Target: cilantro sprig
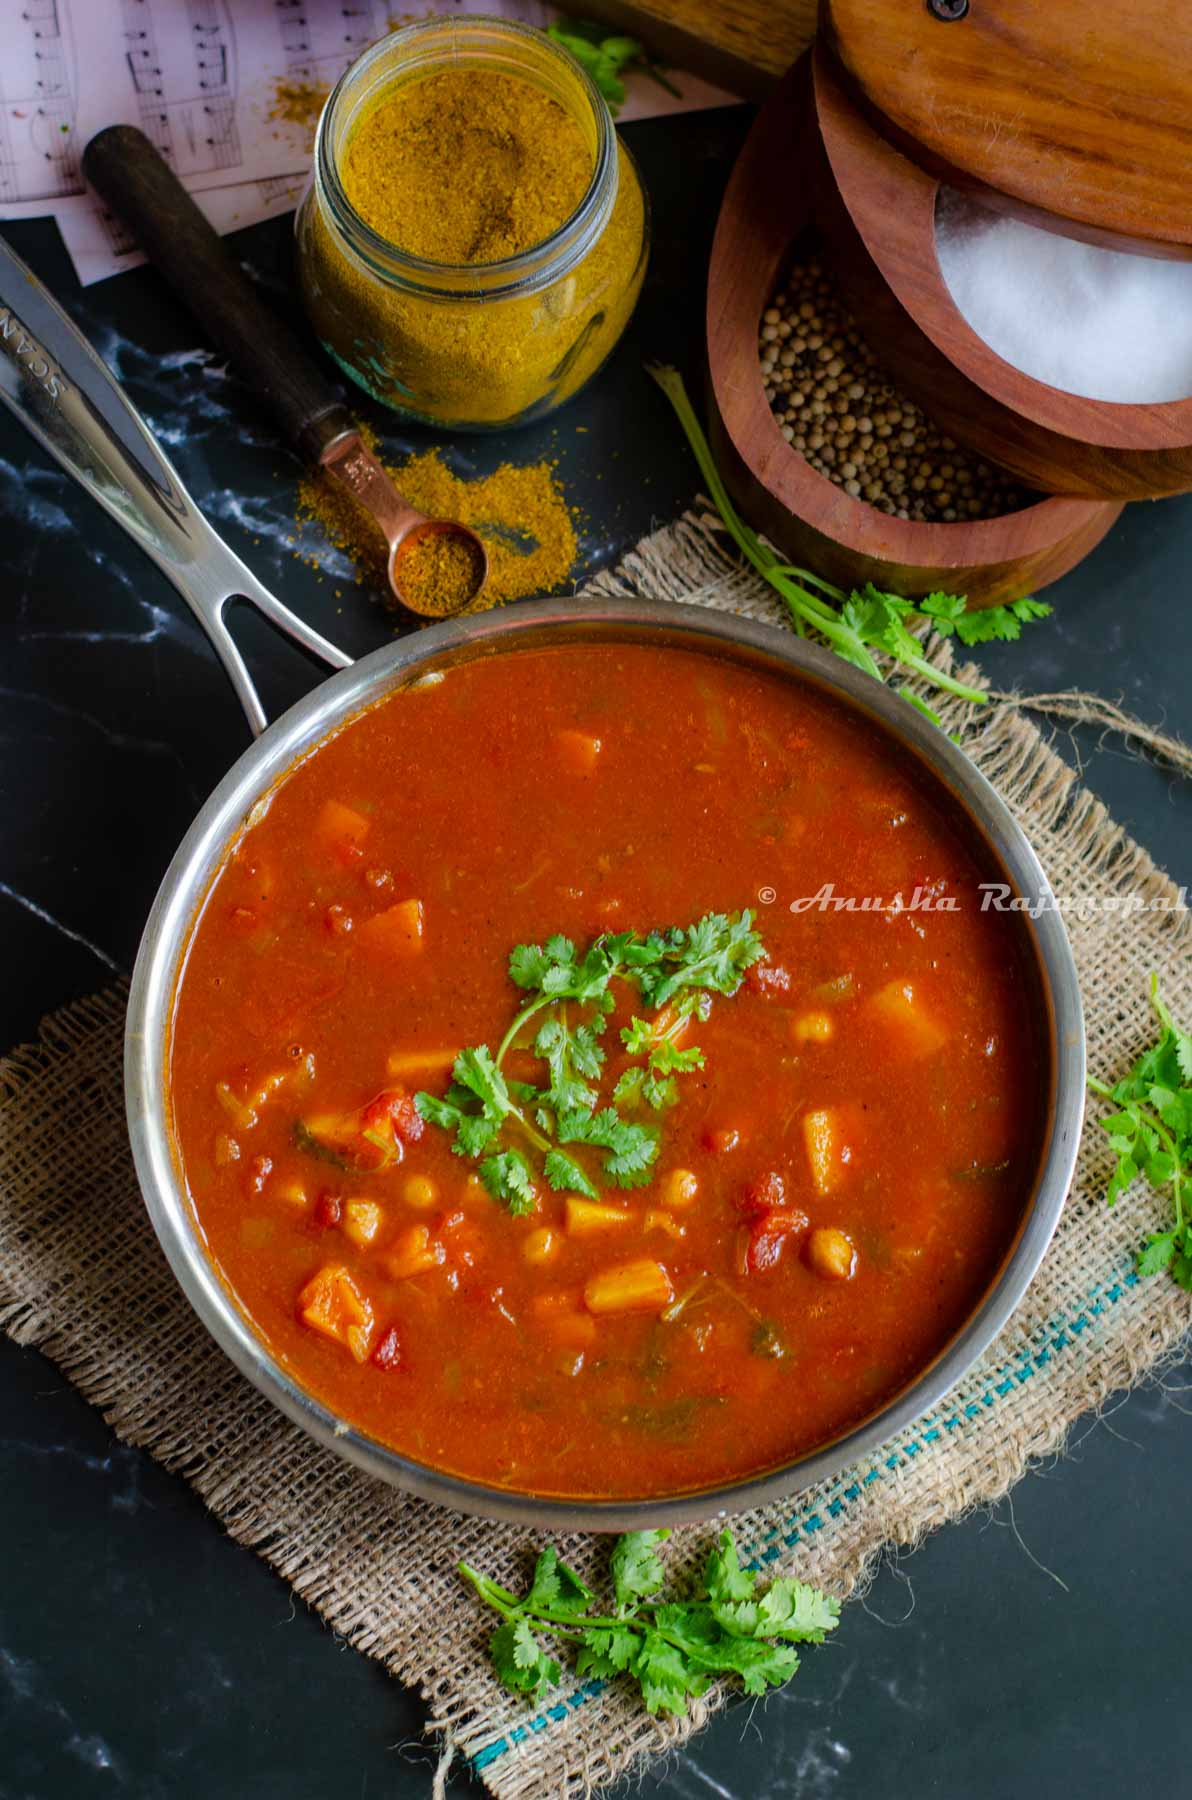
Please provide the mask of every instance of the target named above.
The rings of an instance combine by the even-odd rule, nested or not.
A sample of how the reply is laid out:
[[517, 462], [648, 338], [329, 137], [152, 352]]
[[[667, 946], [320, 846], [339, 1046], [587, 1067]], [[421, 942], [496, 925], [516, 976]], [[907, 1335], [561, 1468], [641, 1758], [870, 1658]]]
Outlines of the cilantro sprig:
[[[976, 705], [988, 703], [989, 694], [937, 669], [927, 658], [911, 627], [927, 622], [943, 637], [955, 636], [966, 646], [996, 640], [1015, 641], [1026, 623], [1050, 616], [1050, 605], [1028, 597], [1007, 604], [968, 613], [964, 596], [934, 593], [913, 602], [869, 583], [849, 593], [810, 571], [786, 562], [741, 518], [729, 496], [680, 375], [673, 367], [653, 365], [649, 371], [671, 402], [691, 446], [713, 502], [742, 553], [783, 599], [798, 635], [816, 635], [845, 660], [881, 682], [887, 679], [873, 652], [883, 654], [936, 689]], [[901, 696], [937, 725], [939, 715], [918, 695], [899, 687]]]
[[732, 1533], [725, 1529], [710, 1554], [701, 1577], [683, 1598], [661, 1599], [666, 1577], [656, 1549], [670, 1534], [664, 1530], [631, 1532], [617, 1539], [609, 1562], [615, 1609], [610, 1613], [593, 1612], [597, 1596], [550, 1546], [539, 1556], [529, 1588], [521, 1598], [461, 1561], [459, 1572], [503, 1621], [489, 1641], [494, 1669], [507, 1688], [535, 1700], [560, 1679], [561, 1663], [543, 1646], [542, 1637], [573, 1650], [578, 1675], [602, 1678], [622, 1676], [636, 1682], [649, 1713], [685, 1714], [689, 1698], [699, 1698], [718, 1677], [736, 1677], [747, 1693], [757, 1695], [788, 1680], [800, 1666], [796, 1644], [821, 1642], [839, 1623], [839, 1601], [796, 1579], [780, 1576], [759, 1593], [756, 1574], [741, 1566]]
[[548, 35], [571, 54], [590, 75], [615, 117], [625, 102], [626, 92], [622, 75], [639, 68], [676, 98], [680, 91], [663, 75], [659, 66], [636, 38], [618, 34], [610, 35], [603, 23], [586, 19], [564, 18], [547, 26]]
[[1168, 1270], [1179, 1285], [1192, 1293], [1192, 1221], [1189, 1217], [1189, 1178], [1192, 1167], [1192, 1036], [1176, 1023], [1160, 995], [1157, 974], [1151, 974], [1150, 999], [1160, 1029], [1157, 1041], [1138, 1058], [1127, 1075], [1111, 1086], [1090, 1076], [1088, 1086], [1093, 1093], [1114, 1103], [1118, 1110], [1100, 1121], [1117, 1159], [1105, 1196], [1110, 1207], [1141, 1174], [1156, 1190], [1170, 1187], [1174, 1222], [1168, 1230], [1148, 1235], [1137, 1255], [1138, 1274], [1149, 1275]]
[[[422, 1118], [454, 1134], [453, 1153], [478, 1161], [478, 1176], [490, 1193], [517, 1215], [531, 1211], [535, 1195], [535, 1151], [541, 1158], [541, 1174], [552, 1189], [598, 1197], [592, 1171], [569, 1152], [576, 1145], [595, 1153], [596, 1172], [605, 1183], [627, 1189], [648, 1183], [659, 1152], [658, 1125], [623, 1117], [621, 1109], [661, 1108], [677, 1098], [676, 1076], [703, 1066], [702, 1051], [675, 1043], [692, 1017], [707, 1018], [713, 995], [731, 996], [764, 948], [748, 911], [732, 915], [708, 914], [690, 927], [600, 935], [581, 954], [571, 939], [558, 934], [539, 944], [517, 945], [508, 960], [511, 980], [528, 996], [493, 1054], [485, 1044], [465, 1049], [454, 1063], [451, 1084], [443, 1097], [420, 1091], [415, 1098]], [[654, 1019], [635, 1017], [620, 1033], [627, 1051], [646, 1060], [622, 1072], [609, 1103], [601, 1104], [600, 1085], [607, 1057], [601, 1040], [615, 1005], [614, 980], [633, 986]], [[502, 1064], [538, 1021], [528, 1047], [545, 1066], [545, 1082], [535, 1085], [508, 1079]]]

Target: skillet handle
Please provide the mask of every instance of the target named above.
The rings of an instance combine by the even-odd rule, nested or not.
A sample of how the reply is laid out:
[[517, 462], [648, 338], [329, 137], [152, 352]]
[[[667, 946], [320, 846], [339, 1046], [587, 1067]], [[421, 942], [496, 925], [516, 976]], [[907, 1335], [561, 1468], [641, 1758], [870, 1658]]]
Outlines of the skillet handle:
[[298, 452], [313, 465], [330, 443], [356, 428], [340, 392], [292, 331], [264, 301], [228, 247], [146, 135], [134, 126], [114, 125], [99, 132], [88, 142], [83, 158], [84, 174], [113, 212], [129, 227], [139, 246], [225, 354], [241, 379], [264, 399]]
[[131, 536], [167, 576], [193, 610], [215, 647], [256, 736], [267, 722], [259, 696], [223, 616], [228, 600], [243, 597], [303, 648], [335, 669], [349, 666], [352, 659], [284, 606], [252, 573], [201, 514], [152, 433], [99, 356], [29, 268], [0, 237], [0, 400], [52, 456]]

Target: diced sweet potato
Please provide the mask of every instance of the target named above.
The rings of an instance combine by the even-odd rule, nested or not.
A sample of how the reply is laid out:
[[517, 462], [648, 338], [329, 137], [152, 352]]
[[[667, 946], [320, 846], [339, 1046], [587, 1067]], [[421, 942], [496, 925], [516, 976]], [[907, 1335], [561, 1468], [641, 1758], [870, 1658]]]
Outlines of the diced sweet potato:
[[431, 1076], [450, 1073], [460, 1051], [456, 1047], [436, 1048], [395, 1050], [387, 1058], [387, 1073], [392, 1077], [403, 1080], [416, 1077], [420, 1083]]
[[603, 746], [600, 738], [592, 734], [572, 729], [557, 731], [555, 738], [560, 766], [568, 773], [581, 776], [591, 776], [595, 772]]
[[318, 1271], [302, 1290], [298, 1298], [299, 1316], [306, 1325], [329, 1339], [346, 1347], [358, 1363], [366, 1360], [373, 1328], [372, 1306], [360, 1292], [348, 1270], [341, 1265], [328, 1264]]
[[367, 920], [357, 928], [355, 940], [389, 956], [403, 958], [421, 953], [424, 946], [424, 909], [419, 899], [408, 899], [396, 903]]
[[574, 1295], [563, 1292], [553, 1292], [535, 1296], [530, 1305], [530, 1318], [541, 1335], [553, 1344], [582, 1350], [588, 1348], [596, 1339], [596, 1320], [588, 1313], [583, 1311]]
[[837, 1109], [813, 1109], [805, 1114], [802, 1122], [804, 1143], [813, 1183], [821, 1194], [830, 1193], [840, 1184], [852, 1153], [846, 1139], [843, 1119]]
[[561, 1248], [562, 1240], [558, 1232], [548, 1227], [538, 1227], [530, 1232], [523, 1241], [521, 1248], [524, 1259], [534, 1265], [542, 1265], [554, 1259]]
[[336, 800], [327, 800], [321, 808], [316, 823], [316, 836], [326, 847], [347, 857], [360, 854], [371, 827], [371, 821], [367, 816]]
[[642, 1258], [607, 1269], [590, 1278], [584, 1287], [584, 1302], [590, 1312], [597, 1314], [633, 1312], [661, 1312], [673, 1299], [673, 1289], [667, 1270], [654, 1259]]
[[577, 1236], [587, 1236], [624, 1228], [632, 1222], [633, 1215], [623, 1206], [590, 1200], [576, 1196], [568, 1196], [566, 1203], [566, 1225], [568, 1233]]
[[412, 1096], [401, 1089], [385, 1090], [365, 1106], [348, 1113], [311, 1113], [297, 1123], [297, 1139], [301, 1147], [347, 1169], [371, 1172], [401, 1162], [406, 1145], [420, 1141], [426, 1128]]
[[909, 980], [893, 980], [877, 990], [866, 1003], [873, 1014], [889, 1027], [901, 1054], [920, 1060], [937, 1052], [947, 1040], [948, 1033], [925, 1006], [919, 985]]
[[397, 1279], [406, 1279], [429, 1271], [445, 1262], [446, 1253], [442, 1244], [433, 1239], [427, 1225], [415, 1225], [400, 1234], [385, 1261], [385, 1266], [390, 1275]]
[[383, 1221], [382, 1208], [375, 1202], [363, 1199], [350, 1199], [344, 1202], [341, 1221], [344, 1234], [359, 1247], [366, 1247], [375, 1240]]

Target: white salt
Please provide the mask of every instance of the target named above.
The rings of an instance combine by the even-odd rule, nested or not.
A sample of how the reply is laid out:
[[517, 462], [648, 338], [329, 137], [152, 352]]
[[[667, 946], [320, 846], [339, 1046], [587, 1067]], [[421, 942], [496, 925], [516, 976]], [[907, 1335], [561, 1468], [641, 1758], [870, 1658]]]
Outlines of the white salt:
[[994, 212], [954, 190], [941, 187], [936, 211], [936, 249], [944, 281], [956, 306], [972, 329], [1000, 356], [1022, 372], [1065, 392], [1088, 398], [1129, 403], [1158, 403], [1192, 396], [1192, 262], [1165, 260], [1092, 246]]

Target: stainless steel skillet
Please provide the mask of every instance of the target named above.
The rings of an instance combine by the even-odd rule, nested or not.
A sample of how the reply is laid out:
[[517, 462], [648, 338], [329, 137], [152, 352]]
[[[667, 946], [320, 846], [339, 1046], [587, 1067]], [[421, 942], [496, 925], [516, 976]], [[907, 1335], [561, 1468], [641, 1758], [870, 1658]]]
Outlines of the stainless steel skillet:
[[[1078, 981], [1062, 920], [1030, 844], [992, 788], [947, 737], [878, 683], [793, 635], [693, 606], [540, 600], [498, 613], [450, 621], [384, 647], [355, 664], [270, 595], [201, 516], [160, 448], [96, 354], [23, 264], [0, 241], [0, 399], [159, 565], [208, 629], [257, 736], [203, 807], [170, 865], [147, 922], [134, 973], [126, 1036], [127, 1110], [134, 1160], [150, 1217], [179, 1283], [211, 1334], [247, 1377], [312, 1437], [382, 1479], [461, 1510], [562, 1529], [616, 1530], [713, 1516], [779, 1499], [842, 1469], [937, 1403], [995, 1337], [1019, 1303], [1053, 1234], [1070, 1183], [1083, 1111], [1084, 1037]], [[968, 817], [1009, 884], [1038, 910], [1022, 922], [1038, 967], [1042, 1025], [1050, 1051], [1046, 1121], [1037, 1174], [1019, 1235], [993, 1284], [946, 1348], [892, 1401], [843, 1437], [781, 1468], [714, 1489], [642, 1501], [581, 1502], [482, 1486], [418, 1464], [356, 1431], [302, 1389], [278, 1366], [208, 1261], [172, 1154], [166, 1077], [173, 993], [196, 911], [249, 813], [291, 765], [359, 711], [419, 675], [474, 656], [553, 641], [626, 642], [654, 644], [660, 656], [679, 646], [768, 669], [833, 695], [886, 732], [898, 757], [913, 759]], [[303, 647], [339, 671], [270, 727], [222, 613], [232, 597], [243, 597]]]

